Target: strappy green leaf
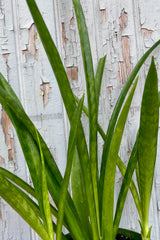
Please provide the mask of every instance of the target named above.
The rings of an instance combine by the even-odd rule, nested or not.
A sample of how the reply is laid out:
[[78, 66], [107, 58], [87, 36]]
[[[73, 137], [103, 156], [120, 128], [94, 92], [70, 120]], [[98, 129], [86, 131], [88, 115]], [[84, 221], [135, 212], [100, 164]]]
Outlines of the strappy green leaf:
[[1, 185], [0, 190], [0, 195], [16, 212], [33, 228], [42, 239], [47, 240], [48, 240], [48, 234], [45, 229], [37, 213], [36, 207], [26, 194], [20, 190], [20, 189], [15, 186], [0, 174], [0, 181]]
[[137, 78], [126, 101], [123, 108], [118, 120], [112, 140], [110, 147], [108, 156], [107, 160], [107, 164], [104, 181], [104, 186], [102, 204], [102, 231], [103, 229], [102, 235], [104, 239], [112, 240], [113, 238], [113, 226], [114, 196], [114, 186], [115, 180], [116, 162], [118, 154], [123, 133], [126, 121], [130, 107], [131, 103], [137, 83], [138, 79], [139, 78]]
[[63, 220], [64, 214], [65, 204], [69, 182], [73, 160], [73, 157], [76, 145], [77, 135], [77, 130], [80, 123], [81, 113], [82, 113], [82, 109], [84, 98], [84, 96], [83, 96], [79, 103], [78, 107], [77, 108], [74, 113], [71, 125], [70, 133], [69, 138], [68, 148], [67, 157], [67, 164], [65, 173], [61, 188], [60, 194], [60, 198], [58, 206], [58, 210], [57, 227], [56, 238], [57, 240], [61, 240], [61, 236]]
[[49, 236], [49, 240], [54, 240], [54, 236], [52, 220], [51, 213], [50, 205], [49, 201], [48, 190], [46, 177], [45, 164], [42, 149], [37, 129], [35, 127], [35, 130], [37, 137], [40, 153], [40, 155], [42, 167], [41, 179], [42, 183], [42, 203], [44, 211], [45, 221], [45, 226], [47, 230], [47, 232]]
[[[78, 0], [73, 0], [74, 7], [76, 15], [77, 22], [79, 33], [80, 40], [81, 44], [81, 49], [83, 60], [84, 69], [86, 82], [87, 96], [88, 102], [89, 124], [89, 152], [91, 169], [93, 188], [95, 205], [96, 209], [96, 217], [93, 208], [91, 212], [90, 210], [90, 215], [92, 223], [93, 239], [97, 239], [100, 234], [99, 212], [98, 187], [98, 166], [97, 143], [97, 107], [96, 92], [93, 65], [91, 52], [89, 38], [87, 29], [85, 19], [80, 1]], [[102, 77], [98, 76], [99, 72], [98, 71], [97, 77], [97, 83], [99, 79], [99, 86], [101, 82], [101, 78]], [[97, 88], [97, 99], [98, 97], [99, 91]], [[97, 223], [98, 225], [98, 230], [97, 227]]]
[[149, 216], [149, 208], [152, 188], [154, 173], [155, 164], [157, 151], [157, 140], [159, 120], [159, 111], [158, 88], [158, 81], [156, 67], [154, 62], [154, 58], [152, 56], [152, 60], [146, 80], [143, 94], [141, 112], [140, 120], [140, 124], [138, 142], [138, 147], [137, 154], [138, 158], [140, 189], [139, 188], [141, 202], [142, 214], [141, 224], [142, 232], [142, 239], [150, 239]]
[[109, 150], [113, 135], [116, 122], [123, 103], [125, 99], [127, 93], [139, 70], [145, 61], [154, 49], [160, 44], [160, 40], [158, 40], [141, 58], [138, 62], [134, 68], [127, 81], [121, 92], [119, 97], [114, 108], [109, 124], [107, 131], [105, 145], [104, 143], [104, 148], [103, 152], [102, 159], [100, 174], [100, 180], [99, 191], [100, 197], [101, 199], [103, 194], [104, 180], [105, 174], [104, 174], [106, 170], [106, 164], [108, 152]]

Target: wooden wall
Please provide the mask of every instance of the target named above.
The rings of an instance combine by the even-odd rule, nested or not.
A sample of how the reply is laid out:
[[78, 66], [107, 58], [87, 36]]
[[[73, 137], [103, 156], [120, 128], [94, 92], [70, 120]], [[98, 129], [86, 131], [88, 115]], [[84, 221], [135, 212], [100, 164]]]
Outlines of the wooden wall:
[[[25, 0], [0, 0], [0, 70], [7, 79], [19, 97], [26, 111], [32, 120], [43, 135], [61, 170], [64, 174], [66, 157], [66, 147], [68, 131], [68, 123], [56, 81], [52, 72], [34, 24], [27, 7]], [[107, 54], [105, 69], [102, 86], [99, 111], [99, 121], [102, 126], [106, 130], [113, 108], [120, 92], [137, 61], [149, 47], [151, 47], [160, 37], [160, 1], [152, 0], [81, 0], [85, 15], [91, 43], [92, 52], [94, 67], [96, 69], [99, 58]], [[60, 52], [63, 61], [74, 93], [80, 97], [85, 90], [85, 85], [81, 53], [76, 21], [72, 3], [72, 0], [38, 0], [38, 5]], [[0, 166], [5, 167], [30, 183], [30, 178], [16, 134], [11, 123], [2, 108], [0, 106], [0, 116], [1, 120], [0, 129]], [[1, 198], [0, 200], [0, 240], [34, 240], [39, 239], [34, 232], [32, 232], [28, 226]], [[149, 58], [139, 74], [140, 78], [134, 99], [130, 110], [120, 151], [120, 155], [123, 159], [126, 164], [133, 146], [139, 121], [140, 104], [145, 78], [150, 61]], [[150, 212], [150, 223], [152, 226], [152, 239], [156, 240], [160, 240], [160, 152], [158, 149], [157, 161]], [[133, 230], [139, 229], [138, 216], [134, 206], [132, 198], [129, 193], [126, 203], [121, 224], [122, 227], [128, 227]], [[159, 76], [160, 78], [160, 47], [154, 51], [155, 59]], [[122, 181], [121, 175], [117, 169], [116, 180], [116, 186], [115, 199]], [[99, 136], [99, 158], [100, 158], [103, 146], [103, 141]], [[87, 131], [87, 120], [83, 117], [86, 133]]]

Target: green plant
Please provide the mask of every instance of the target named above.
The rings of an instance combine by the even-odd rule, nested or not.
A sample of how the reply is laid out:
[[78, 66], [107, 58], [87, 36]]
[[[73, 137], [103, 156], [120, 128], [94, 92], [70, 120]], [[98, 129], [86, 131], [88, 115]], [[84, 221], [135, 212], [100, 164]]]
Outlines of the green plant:
[[[131, 154], [127, 168], [118, 155], [124, 128], [130, 106], [138, 80], [137, 73], [150, 53], [160, 44], [160, 40], [143, 55], [133, 70], [118, 99], [112, 114], [106, 135], [98, 123], [98, 110], [100, 90], [106, 56], [100, 59], [95, 76], [93, 68], [90, 46], [85, 20], [80, 2], [79, 0], [73, 0], [78, 25], [87, 89], [88, 109], [83, 105], [84, 95], [80, 100], [76, 98], [72, 92], [66, 73], [55, 45], [50, 36], [45, 24], [34, 0], [26, 0], [30, 9], [46, 52], [58, 83], [61, 94], [70, 123], [70, 130], [67, 157], [67, 165], [64, 177], [63, 179], [52, 155], [43, 139], [25, 112], [20, 102], [4, 77], [0, 73], [0, 102], [11, 120], [16, 130], [29, 169], [33, 184], [33, 188], [21, 179], [4, 169], [0, 167], [0, 196], [11, 205], [38, 234], [43, 240], [50, 240], [54, 239], [54, 231], [56, 234], [56, 239], [92, 240], [114, 240], [118, 232], [135, 240], [141, 239], [146, 240], [150, 240], [150, 230], [148, 222], [149, 206], [153, 179], [157, 145], [158, 119], [159, 115], [158, 96], [158, 83], [157, 74], [153, 57], [145, 84], [142, 102], [140, 125], [136, 141]], [[137, 233], [124, 229], [119, 229], [119, 224], [127, 193], [130, 188], [140, 217], [141, 235]], [[114, 187], [116, 164], [124, 177], [116, 208], [115, 216], [113, 213], [114, 201]], [[98, 169], [97, 144], [97, 135], [99, 131], [104, 141], [104, 146], [101, 164], [101, 169]], [[83, 110], [89, 118], [89, 147], [88, 147], [80, 118]], [[132, 179], [132, 176], [135, 169], [137, 174], [138, 190]], [[48, 190], [57, 207], [55, 208], [49, 203]], [[72, 195], [67, 191], [70, 178], [71, 178]], [[63, 224], [69, 232], [67, 235], [63, 235], [62, 226]], [[57, 223], [52, 221], [52, 214], [57, 219]], [[30, 194], [36, 201], [32, 200]], [[132, 84], [132, 89], [129, 91]]]

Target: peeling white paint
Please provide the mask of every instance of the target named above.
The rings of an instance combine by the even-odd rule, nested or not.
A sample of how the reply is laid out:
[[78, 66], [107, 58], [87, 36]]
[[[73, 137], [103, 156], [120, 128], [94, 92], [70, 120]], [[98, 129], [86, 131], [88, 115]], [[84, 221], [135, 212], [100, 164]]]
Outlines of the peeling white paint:
[[[27, 7], [25, 0], [0, 0], [0, 65], [1, 71], [7, 79], [21, 100], [24, 107], [27, 113], [43, 135], [61, 170], [64, 174], [66, 157], [66, 136], [69, 130], [68, 124], [57, 84], [30, 14]], [[96, 69], [99, 58], [107, 54], [107, 56], [101, 91], [99, 111], [99, 123], [106, 129], [117, 98], [129, 73], [123, 75], [123, 81], [119, 81], [119, 76], [120, 72], [119, 63], [124, 63], [125, 61], [134, 67], [137, 61], [140, 57], [156, 40], [160, 39], [160, 2], [155, 0], [136, 0], [130, 1], [124, 0], [120, 1], [116, 0], [81, 0], [90, 37], [94, 68]], [[84, 78], [84, 74], [77, 25], [73, 5], [71, 0], [46, 0], [44, 5], [44, 0], [38, 0], [38, 5], [61, 54], [72, 87], [75, 94], [80, 97], [86, 88]], [[6, 240], [10, 239], [19, 240], [34, 240], [39, 239], [28, 226], [2, 199], [0, 202], [0, 234], [0, 240]], [[150, 61], [148, 60], [145, 67], [141, 70], [139, 83], [133, 100], [119, 154], [123, 158], [125, 163], [128, 161], [129, 155], [135, 140], [135, 134], [138, 127], [141, 96], [147, 67]], [[16, 155], [14, 161], [14, 165], [10, 165], [8, 157], [8, 148], [5, 142], [5, 136], [1, 123], [0, 128], [0, 165], [14, 172], [19, 176], [26, 180], [31, 181], [28, 172], [19, 143], [14, 130], [11, 131], [14, 138], [15, 149]], [[150, 216], [150, 221], [153, 226], [152, 231], [152, 238], [155, 240], [160, 240], [160, 153], [158, 151], [155, 179], [152, 197]], [[139, 229], [138, 218], [131, 195], [129, 193], [126, 203], [121, 224], [122, 227], [129, 227], [133, 230]], [[122, 177], [117, 169], [115, 198], [116, 198], [120, 188]], [[155, 53], [158, 74], [160, 77], [160, 55], [158, 49]], [[99, 137], [99, 159], [103, 148], [103, 140]], [[83, 115], [83, 120], [85, 124], [85, 130], [87, 133], [87, 120]], [[127, 51], [126, 44], [123, 39], [127, 39]], [[42, 86], [48, 87], [42, 89]]]

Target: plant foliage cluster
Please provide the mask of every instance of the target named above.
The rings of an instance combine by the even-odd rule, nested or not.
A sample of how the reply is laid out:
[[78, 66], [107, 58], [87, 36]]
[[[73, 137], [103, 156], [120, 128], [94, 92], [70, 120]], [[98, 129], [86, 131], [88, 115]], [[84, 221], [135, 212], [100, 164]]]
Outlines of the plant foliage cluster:
[[[14, 125], [29, 169], [33, 184], [33, 188], [21, 179], [3, 168], [0, 168], [0, 196], [14, 208], [19, 214], [37, 233], [44, 240], [52, 240], [56, 237], [57, 240], [63, 239], [86, 240], [114, 240], [118, 232], [135, 240], [150, 240], [151, 229], [149, 226], [149, 209], [153, 180], [157, 148], [157, 139], [159, 119], [158, 84], [157, 73], [153, 56], [145, 83], [141, 106], [140, 123], [137, 137], [130, 156], [127, 167], [123, 162], [119, 156], [119, 150], [127, 117], [137, 84], [138, 80], [137, 74], [139, 70], [152, 51], [160, 44], [160, 41], [156, 42], [142, 57], [136, 65], [123, 88], [114, 108], [108, 127], [106, 134], [98, 123], [98, 111], [100, 91], [106, 56], [100, 59], [97, 67], [96, 74], [94, 74], [90, 45], [88, 33], [82, 8], [79, 0], [73, 0], [74, 7], [78, 25], [84, 68], [86, 84], [88, 105], [88, 110], [84, 105], [84, 95], [80, 100], [75, 97], [71, 89], [66, 72], [63, 66], [60, 56], [34, 0], [26, 0], [42, 41], [57, 81], [70, 124], [70, 131], [68, 143], [67, 160], [67, 164], [65, 174], [63, 178], [57, 166], [55, 161], [42, 137], [29, 118], [26, 114], [19, 100], [5, 78], [0, 73], [0, 102]], [[127, 193], [130, 188], [139, 215], [141, 230], [141, 234], [125, 229], [120, 229], [119, 225]], [[114, 215], [114, 190], [116, 166], [118, 167], [123, 176], [123, 180]], [[87, 146], [86, 139], [81, 121], [81, 114], [83, 110], [88, 117], [89, 121], [89, 146]], [[104, 146], [102, 156], [100, 169], [98, 169], [98, 152], [97, 138], [98, 132], [104, 140]], [[49, 192], [56, 206], [56, 209], [49, 201], [48, 192]], [[137, 187], [132, 178], [134, 171], [136, 171], [137, 183]], [[68, 230], [68, 234], [65, 235], [62, 230], [62, 225]], [[68, 191], [68, 186], [71, 179], [71, 195]], [[52, 219], [52, 215], [57, 219], [56, 224]]]

